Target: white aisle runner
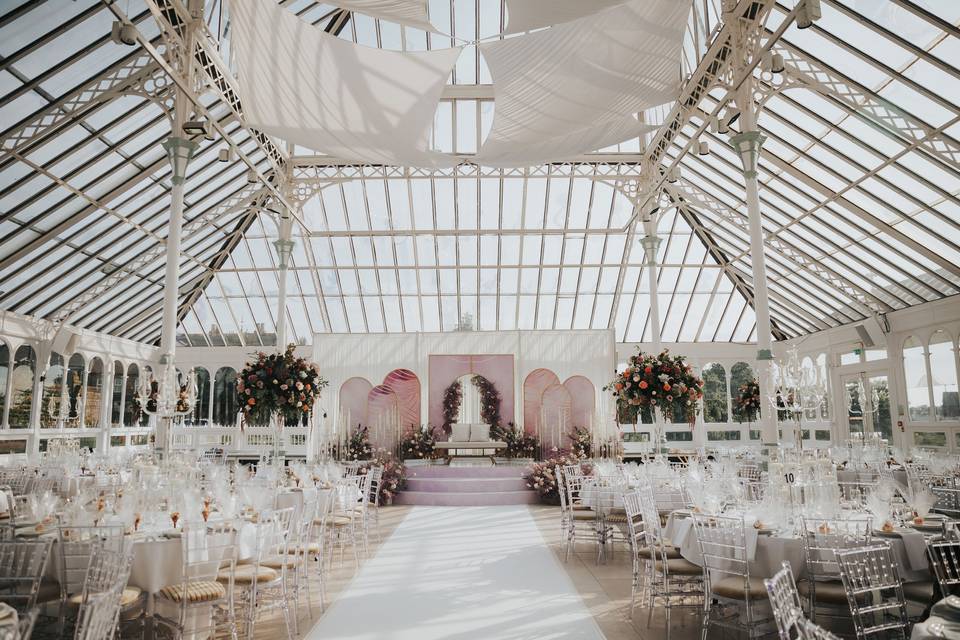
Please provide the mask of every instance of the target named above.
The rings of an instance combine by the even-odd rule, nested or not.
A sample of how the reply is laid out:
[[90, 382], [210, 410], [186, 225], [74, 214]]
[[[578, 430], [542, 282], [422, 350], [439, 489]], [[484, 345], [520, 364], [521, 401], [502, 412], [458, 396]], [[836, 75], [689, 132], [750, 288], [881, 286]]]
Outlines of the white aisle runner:
[[414, 507], [372, 559], [367, 561], [348, 588], [340, 594], [325, 615], [305, 637], [309, 640], [439, 640], [604, 639], [602, 634], [567, 575], [545, 543], [526, 506], [501, 507]]

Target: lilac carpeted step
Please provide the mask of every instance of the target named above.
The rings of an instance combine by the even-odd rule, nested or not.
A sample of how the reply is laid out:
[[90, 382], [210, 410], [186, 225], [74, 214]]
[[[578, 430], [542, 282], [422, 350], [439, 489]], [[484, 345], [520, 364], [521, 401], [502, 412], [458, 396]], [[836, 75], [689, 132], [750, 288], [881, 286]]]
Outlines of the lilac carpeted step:
[[406, 470], [407, 477], [430, 478], [447, 478], [451, 477], [460, 478], [515, 478], [524, 476], [529, 471], [527, 467], [518, 465], [503, 465], [479, 467], [451, 467], [444, 465], [425, 465], [423, 466], [408, 466]]
[[524, 491], [528, 489], [526, 480], [522, 476], [510, 477], [413, 477], [408, 476], [406, 482], [406, 490], [415, 492], [470, 493], [499, 492]]
[[483, 492], [467, 492], [463, 493], [443, 492], [403, 491], [395, 498], [394, 504], [426, 506], [493, 506], [534, 504], [538, 502], [538, 496], [535, 492], [528, 489], [523, 491]]

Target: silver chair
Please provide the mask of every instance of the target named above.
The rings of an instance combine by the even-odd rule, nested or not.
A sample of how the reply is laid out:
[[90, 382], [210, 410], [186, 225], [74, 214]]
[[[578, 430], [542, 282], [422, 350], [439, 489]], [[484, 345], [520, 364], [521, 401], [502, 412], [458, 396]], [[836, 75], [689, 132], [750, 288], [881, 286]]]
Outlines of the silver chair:
[[74, 640], [112, 640], [116, 631], [124, 592], [131, 568], [132, 548], [121, 545], [120, 551], [103, 546], [97, 546], [93, 548], [82, 591], [74, 636]]
[[[210, 524], [189, 521], [184, 523], [181, 538], [181, 572], [179, 580], [164, 587], [154, 594], [158, 607], [158, 612], [154, 617], [155, 623], [165, 628], [176, 638], [181, 638], [189, 632], [207, 633], [212, 636], [219, 632], [227, 632], [233, 640], [237, 640], [237, 628], [234, 610], [234, 581], [236, 562], [235, 531], [230, 523]], [[213, 612], [208, 625], [198, 625], [196, 620], [202, 620], [207, 611]]]
[[36, 540], [7, 540], [0, 542], [0, 600], [21, 612], [25, 612], [34, 608], [38, 602], [55, 601], [59, 595], [59, 587], [53, 584], [48, 593], [42, 593], [42, 580], [45, 568], [52, 549], [53, 539], [38, 539]]
[[953, 518], [960, 518], [960, 489], [951, 487], [939, 486], [932, 486], [931, 490], [938, 500], [934, 505], [933, 510]]
[[697, 538], [703, 560], [703, 573], [705, 585], [704, 616], [702, 627], [702, 639], [707, 640], [711, 628], [715, 626], [746, 633], [749, 638], [767, 633], [763, 626], [767, 620], [757, 610], [759, 605], [766, 604], [766, 588], [762, 580], [750, 575], [744, 523], [743, 518], [695, 513], [692, 517]]
[[794, 640], [802, 636], [802, 628], [805, 621], [800, 597], [789, 562], [784, 561], [780, 570], [771, 578], [764, 581], [780, 640]]
[[841, 640], [840, 637], [821, 627], [812, 621], [802, 617], [800, 624], [800, 634], [796, 640]]
[[847, 618], [847, 597], [841, 581], [835, 555], [838, 550], [868, 546], [871, 542], [872, 530], [872, 518], [867, 516], [842, 519], [811, 519], [801, 518], [802, 542], [807, 577], [799, 585], [799, 592], [807, 601], [807, 614], [811, 620], [816, 621], [819, 609], [825, 608], [835, 616]]
[[909, 623], [901, 579], [895, 559], [887, 544], [837, 551], [836, 560], [848, 601], [856, 635], [859, 640], [870, 638], [907, 638], [909, 634]]
[[927, 550], [935, 578], [940, 591], [940, 597], [945, 597], [952, 594], [956, 587], [960, 587], [960, 540], [936, 541], [932, 540], [927, 542]]

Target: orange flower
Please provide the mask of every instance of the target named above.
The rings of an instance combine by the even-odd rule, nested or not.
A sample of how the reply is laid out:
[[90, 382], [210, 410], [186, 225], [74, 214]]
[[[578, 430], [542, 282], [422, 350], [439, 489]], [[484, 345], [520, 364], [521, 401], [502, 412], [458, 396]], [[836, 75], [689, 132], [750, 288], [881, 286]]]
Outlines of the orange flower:
[[615, 387], [617, 390], [621, 390], [623, 387], [624, 386], [620, 383], [617, 383], [616, 382]]
[[652, 373], [652, 367], [650, 366], [646, 366], [644, 370], [646, 374]]
[[663, 386], [663, 390], [666, 391], [670, 391], [671, 387], [668, 383], [665, 383]]
[[251, 397], [252, 398], [248, 398], [247, 403], [249, 405], [255, 405], [256, 402], [255, 398]]
[[644, 380], [642, 380], [641, 382], [640, 380], [639, 386], [641, 389], [645, 389], [648, 387], [648, 383]]

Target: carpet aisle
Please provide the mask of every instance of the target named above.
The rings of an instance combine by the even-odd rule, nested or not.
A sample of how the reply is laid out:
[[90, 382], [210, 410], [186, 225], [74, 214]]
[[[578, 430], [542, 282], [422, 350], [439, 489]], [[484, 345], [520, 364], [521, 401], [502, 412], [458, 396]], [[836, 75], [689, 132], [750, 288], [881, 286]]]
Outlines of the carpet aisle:
[[526, 506], [507, 506], [503, 507], [414, 507], [374, 557], [365, 563], [350, 585], [340, 594], [320, 621], [305, 637], [310, 640], [342, 639], [365, 640], [461, 640], [604, 639], [602, 634], [567, 575], [545, 543]]

